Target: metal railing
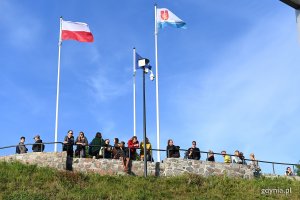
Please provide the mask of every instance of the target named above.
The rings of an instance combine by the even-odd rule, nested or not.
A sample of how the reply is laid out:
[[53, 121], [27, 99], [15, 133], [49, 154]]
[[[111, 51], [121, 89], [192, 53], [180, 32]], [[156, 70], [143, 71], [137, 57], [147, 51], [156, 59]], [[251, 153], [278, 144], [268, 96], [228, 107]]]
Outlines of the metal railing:
[[[295, 167], [299, 166], [299, 164], [291, 163], [276, 162], [270, 161], [258, 160], [254, 160], [257, 161], [259, 163], [261, 163], [272, 164], [272, 168], [273, 174], [276, 174], [275, 167], [275, 165], [281, 165], [288, 166], [292, 166], [293, 170], [294, 173], [295, 171]], [[61, 144], [63, 150], [63, 146], [70, 146], [70, 144], [68, 144], [61, 142], [45, 142], [41, 143], [32, 143], [24, 144], [25, 146], [42, 145]], [[223, 154], [222, 153], [218, 153], [206, 151], [193, 151], [196, 152], [200, 152], [200, 156], [201, 158], [201, 154], [206, 154], [206, 161], [207, 159], [209, 154], [217, 155], [219, 156], [223, 156]], [[0, 147], [0, 150], [15, 148], [18, 146], [19, 146], [19, 144], [17, 145], [12, 145], [8, 146]], [[84, 147], [100, 147], [99, 149], [104, 146], [102, 145], [92, 145], [88, 144], [90, 145], [84, 145]], [[159, 149], [151, 149], [151, 151], [157, 151], [166, 152], [171, 150]], [[184, 152], [184, 155], [186, 155], [187, 149], [180, 149], [179, 147], [178, 151], [180, 152]], [[128, 157], [131, 158], [131, 152], [130, 147], [126, 147], [128, 150]], [[232, 157], [237, 156], [235, 155], [226, 153], [226, 155], [230, 156], [230, 157], [232, 161]], [[105, 149], [103, 149], [104, 153], [103, 151], [103, 157], [97, 157], [100, 158], [107, 158], [104, 156], [105, 154]], [[246, 158], [243, 160], [248, 161], [253, 161], [250, 159], [246, 159]], [[80, 144], [73, 144], [73, 146], [80, 146]], [[133, 149], [139, 150], [142, 148], [135, 148]], [[110, 148], [114, 149], [114, 146], [110, 146]], [[75, 151], [72, 149], [74, 156]], [[110, 157], [109, 159], [111, 159], [114, 157]], [[88, 155], [88, 152], [86, 152], [87, 154], [85, 155]], [[169, 155], [170, 155], [169, 151], [168, 154]]]

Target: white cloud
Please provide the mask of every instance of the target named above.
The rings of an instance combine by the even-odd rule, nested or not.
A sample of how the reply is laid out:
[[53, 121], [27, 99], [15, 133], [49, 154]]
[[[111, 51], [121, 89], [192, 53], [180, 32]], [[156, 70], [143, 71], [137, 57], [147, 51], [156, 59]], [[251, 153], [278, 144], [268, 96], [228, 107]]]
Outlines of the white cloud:
[[102, 58], [101, 52], [96, 48], [92, 48], [91, 53], [92, 57], [91, 61], [95, 66], [96, 70], [91, 76], [87, 78], [87, 83], [90, 87], [90, 93], [94, 98], [97, 102], [110, 100], [110, 101], [126, 94], [129, 92], [130, 85], [132, 84], [132, 79], [125, 80], [129, 77], [122, 70], [126, 71], [126, 68], [117, 68], [113, 66], [118, 66], [118, 62], [114, 62], [113, 56], [110, 57], [110, 62], [109, 67]]

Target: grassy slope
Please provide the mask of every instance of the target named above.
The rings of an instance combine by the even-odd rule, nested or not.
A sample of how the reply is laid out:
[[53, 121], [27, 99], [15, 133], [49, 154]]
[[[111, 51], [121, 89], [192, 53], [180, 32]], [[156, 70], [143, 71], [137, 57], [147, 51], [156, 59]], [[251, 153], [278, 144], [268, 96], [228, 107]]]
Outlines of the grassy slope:
[[[125, 176], [101, 176], [94, 174], [84, 175], [84, 174], [65, 172], [59, 172], [53, 169], [45, 168], [39, 168], [33, 165], [25, 165], [18, 163], [10, 163], [0, 162], [0, 199], [86, 199], [180, 199], [300, 199], [300, 182], [289, 180], [283, 178], [273, 179], [264, 178], [251, 180], [237, 179], [222, 177], [214, 177], [204, 178], [200, 176], [192, 175], [187, 175], [179, 177], [162, 177], [158, 178], [154, 177], [145, 178], [141, 177]], [[282, 194], [270, 195], [262, 195], [260, 190], [264, 188], [279, 188], [283, 189], [292, 188], [292, 193], [287, 195]]]

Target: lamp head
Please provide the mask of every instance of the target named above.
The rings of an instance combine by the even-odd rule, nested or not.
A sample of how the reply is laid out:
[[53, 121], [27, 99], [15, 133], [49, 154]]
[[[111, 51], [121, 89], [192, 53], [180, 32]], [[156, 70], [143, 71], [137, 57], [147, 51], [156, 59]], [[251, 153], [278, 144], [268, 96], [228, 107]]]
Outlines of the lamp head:
[[148, 65], [149, 61], [150, 63], [149, 59], [145, 58], [141, 59], [138, 60], [138, 65], [139, 67], [143, 67], [147, 65]]
[[300, 0], [279, 0], [282, 2], [294, 8], [295, 9], [300, 9]]
[[155, 78], [154, 74], [153, 73], [151, 69], [150, 72], [150, 79], [152, 82]]

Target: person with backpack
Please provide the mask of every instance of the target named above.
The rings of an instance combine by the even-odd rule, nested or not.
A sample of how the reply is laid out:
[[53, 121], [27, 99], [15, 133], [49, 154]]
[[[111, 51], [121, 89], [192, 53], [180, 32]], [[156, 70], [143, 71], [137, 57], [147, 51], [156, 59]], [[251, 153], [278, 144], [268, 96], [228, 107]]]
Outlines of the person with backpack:
[[40, 138], [40, 135], [36, 135], [33, 139], [35, 140], [35, 144], [33, 144], [32, 148], [33, 152], [43, 152], [45, 147], [45, 146]]
[[20, 139], [19, 145], [17, 146], [16, 147], [16, 153], [19, 154], [27, 153], [28, 149], [26, 147], [24, 143], [25, 143], [25, 138], [23, 135]]
[[95, 137], [90, 144], [89, 150], [89, 154], [96, 157], [97, 158], [99, 158], [99, 152], [101, 148], [104, 144], [105, 143], [102, 137], [102, 134], [99, 132], [97, 132]]

